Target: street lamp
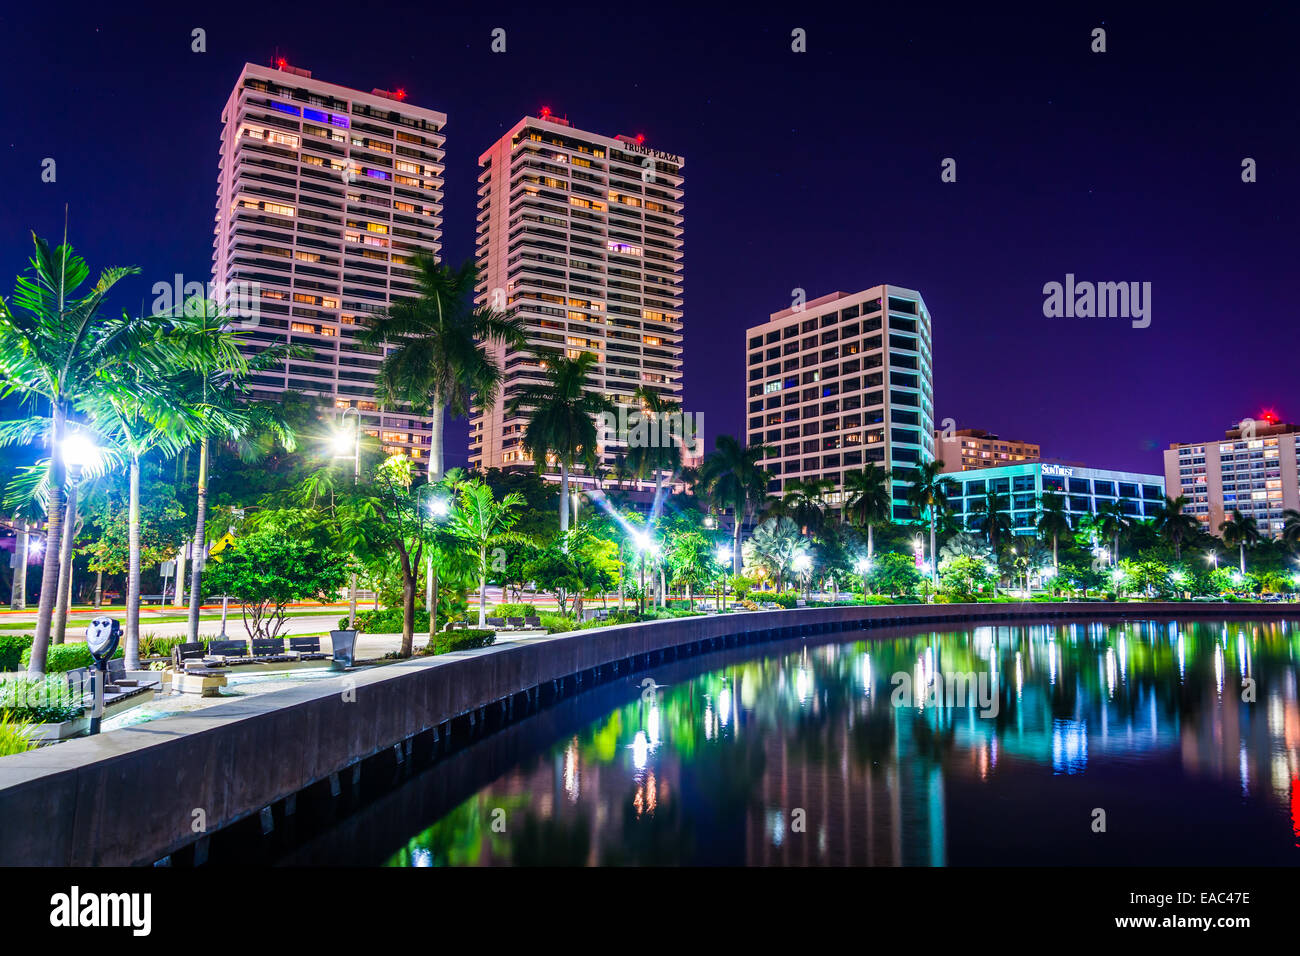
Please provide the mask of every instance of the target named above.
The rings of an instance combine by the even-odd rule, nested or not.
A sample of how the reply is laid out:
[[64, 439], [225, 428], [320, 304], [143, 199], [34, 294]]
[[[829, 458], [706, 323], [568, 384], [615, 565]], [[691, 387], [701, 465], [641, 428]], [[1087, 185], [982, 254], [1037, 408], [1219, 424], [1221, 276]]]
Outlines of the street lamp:
[[[339, 428], [334, 437], [335, 457], [342, 458], [352, 457], [354, 466], [354, 488], [359, 484], [360, 466], [360, 455], [361, 421], [359, 407], [350, 405], [341, 413]], [[348, 630], [354, 630], [357, 610], [357, 574], [354, 568], [351, 574], [349, 585], [349, 607]], [[356, 417], [354, 429], [349, 433], [346, 428], [347, 413], [354, 413]], [[351, 455], [347, 450], [350, 443]]]
[[645, 581], [645, 565], [647, 553], [653, 554], [657, 552], [657, 547], [648, 532], [643, 530], [633, 534], [633, 542], [640, 555], [639, 582], [639, 593], [640, 613], [644, 614], [646, 604]]
[[722, 611], [725, 589], [725, 579], [726, 571], [732, 560], [732, 551], [730, 547], [723, 545], [716, 548], [715, 559], [720, 569], [718, 579], [718, 609]]
[[[799, 573], [801, 583], [803, 583], [803, 579], [806, 572], [810, 570], [812, 563], [810, 557], [805, 553], [800, 553], [794, 557], [792, 564], [792, 568]], [[805, 586], [805, 595], [808, 590]]]
[[58, 578], [53, 625], [53, 642], [62, 643], [66, 625], [66, 619], [71, 601], [72, 556], [77, 516], [78, 489], [85, 467], [99, 460], [100, 452], [91, 437], [78, 427], [71, 431], [61, 440], [59, 452], [67, 470], [67, 483], [64, 524], [60, 545]]
[[[436, 631], [435, 593], [436, 585], [433, 550], [432, 545], [426, 545], [427, 562], [426, 567], [426, 610], [429, 615], [429, 641], [434, 642]], [[416, 492], [417, 510], [425, 493], [432, 489], [435, 493], [434, 497], [429, 501], [428, 510], [434, 521], [444, 518], [450, 513], [451, 503], [445, 495], [436, 494], [438, 486], [426, 483], [418, 488]], [[424, 520], [421, 515], [421, 525]]]

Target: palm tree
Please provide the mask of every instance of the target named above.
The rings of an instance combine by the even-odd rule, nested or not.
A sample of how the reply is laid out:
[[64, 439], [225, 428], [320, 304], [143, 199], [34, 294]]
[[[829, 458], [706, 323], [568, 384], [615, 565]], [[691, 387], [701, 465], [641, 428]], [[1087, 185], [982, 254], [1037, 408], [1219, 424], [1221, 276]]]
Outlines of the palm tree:
[[613, 411], [614, 405], [603, 395], [593, 390], [587, 378], [599, 359], [593, 353], [584, 352], [573, 358], [559, 352], [539, 351], [535, 353], [544, 366], [545, 383], [528, 387], [512, 398], [507, 407], [507, 414], [514, 416], [526, 411], [528, 420], [523, 435], [523, 449], [535, 460], [539, 473], [549, 457], [555, 457], [561, 468], [560, 533], [565, 535], [569, 526], [569, 473], [575, 462], [581, 460], [590, 465], [595, 462], [599, 437], [595, 419], [597, 415]]
[[779, 516], [769, 518], [760, 523], [744, 546], [746, 553], [746, 563], [756, 565], [765, 569], [773, 576], [777, 592], [781, 590], [786, 572], [793, 564], [798, 555], [807, 553], [808, 545], [795, 522], [789, 518]]
[[948, 508], [948, 497], [953, 487], [953, 480], [942, 474], [943, 462], [936, 460], [922, 463], [912, 471], [906, 495], [908, 501], [916, 511], [927, 516], [929, 526], [931, 576], [937, 583], [936, 522], [937, 512]]
[[493, 407], [501, 382], [501, 368], [489, 353], [489, 347], [503, 344], [520, 347], [524, 341], [523, 323], [513, 312], [471, 306], [479, 273], [472, 260], [457, 268], [439, 264], [431, 254], [417, 253], [414, 258], [418, 297], [394, 301], [385, 311], [372, 317], [361, 334], [361, 344], [389, 349], [380, 368], [379, 399], [384, 408], [407, 406], [416, 414], [428, 417], [432, 434], [428, 468], [430, 481], [436, 481], [444, 471], [443, 414], [448, 411], [454, 419], [468, 416], [472, 406]]
[[1095, 510], [1095, 526], [1101, 534], [1112, 541], [1111, 560], [1111, 565], [1118, 568], [1118, 553], [1121, 536], [1128, 531], [1131, 526], [1131, 520], [1118, 501], [1101, 503]]
[[860, 530], [865, 528], [867, 536], [867, 562], [871, 562], [874, 552], [873, 530], [875, 526], [889, 524], [892, 519], [892, 472], [870, 462], [861, 470], [846, 473], [844, 478], [845, 516], [849, 523]]
[[1181, 560], [1181, 548], [1184, 541], [1198, 531], [1198, 523], [1194, 517], [1183, 512], [1191, 502], [1185, 495], [1180, 495], [1176, 498], [1170, 498], [1166, 496], [1162, 504], [1156, 509], [1152, 523], [1161, 536], [1173, 545], [1176, 561]]
[[663, 485], [666, 475], [669, 483], [682, 466], [683, 451], [679, 440], [669, 433], [668, 425], [681, 411], [680, 404], [663, 398], [658, 392], [639, 385], [635, 394], [641, 405], [634, 427], [641, 433], [641, 440], [629, 446], [628, 462], [639, 479], [645, 479], [648, 474], [653, 474], [655, 490], [651, 514], [656, 514], [660, 506]]
[[458, 506], [452, 514], [450, 528], [452, 534], [474, 549], [479, 583], [479, 628], [486, 627], [486, 585], [491, 563], [490, 550], [504, 544], [528, 540], [523, 536], [510, 531], [522, 515], [516, 513], [527, 501], [519, 492], [510, 492], [499, 502], [494, 499], [491, 488], [485, 483], [474, 481], [462, 484]]
[[786, 484], [784, 493], [770, 510], [770, 516], [791, 518], [800, 528], [800, 533], [817, 537], [824, 530], [826, 522], [826, 496], [834, 490], [834, 482], [829, 479], [810, 479], [803, 481], [791, 481]]
[[1222, 523], [1219, 529], [1226, 547], [1239, 547], [1239, 565], [1240, 573], [1244, 576], [1246, 572], [1244, 560], [1244, 553], [1247, 546], [1252, 547], [1259, 542], [1260, 538], [1258, 527], [1254, 519], [1245, 517], [1239, 510], [1234, 508], [1230, 519]]
[[1065, 502], [1062, 496], [1053, 492], [1045, 492], [1040, 499], [1041, 510], [1037, 522], [1036, 528], [1039, 534], [1050, 538], [1052, 542], [1053, 571], [1059, 570], [1058, 549], [1059, 538], [1073, 532], [1064, 506]]
[[1284, 509], [1283, 514], [1284, 521], [1280, 536], [1284, 544], [1294, 549], [1300, 544], [1300, 510], [1292, 509]]
[[[106, 268], [88, 294], [76, 294], [90, 274], [86, 262], [65, 242], [54, 249], [33, 234], [35, 252], [30, 261], [31, 278], [19, 276], [10, 301], [0, 300], [0, 398], [17, 394], [23, 404], [49, 403], [48, 447], [51, 451], [46, 550], [35, 633], [29, 660], [29, 673], [40, 676], [45, 669], [59, 582], [59, 556], [63, 550], [64, 496], [67, 474], [61, 451], [68, 418], [76, 397], [92, 386], [96, 373], [119, 358], [124, 344], [135, 333], [128, 319], [104, 320], [99, 313], [109, 292], [118, 281], [139, 269], [118, 267]], [[0, 434], [0, 444], [9, 442]]]
[[1007, 501], [1006, 497], [990, 489], [982, 500], [976, 501], [971, 510], [978, 526], [996, 557], [1005, 539], [1009, 538], [1013, 532], [1012, 520], [1007, 511]]
[[765, 445], [757, 444], [746, 447], [731, 435], [718, 435], [715, 441], [715, 450], [705, 457], [700, 470], [700, 480], [709, 497], [721, 507], [730, 507], [733, 512], [733, 574], [740, 575], [741, 550], [740, 543], [742, 528], [756, 504], [764, 495], [768, 479], [766, 472], [758, 465], [770, 451]]

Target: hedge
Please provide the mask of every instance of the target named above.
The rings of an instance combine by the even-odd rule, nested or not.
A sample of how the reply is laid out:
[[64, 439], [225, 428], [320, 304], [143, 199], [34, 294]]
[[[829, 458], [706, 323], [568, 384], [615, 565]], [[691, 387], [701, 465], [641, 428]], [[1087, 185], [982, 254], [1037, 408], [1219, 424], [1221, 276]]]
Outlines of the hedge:
[[[49, 645], [46, 667], [46, 673], [57, 673], [92, 666], [94, 661], [88, 645], [79, 643]], [[31, 646], [22, 652], [21, 665], [25, 668], [30, 664]], [[123, 649], [119, 646], [113, 657], [118, 658], [123, 657]]]
[[486, 629], [466, 629], [439, 633], [431, 650], [427, 644], [421, 653], [428, 654], [443, 654], [456, 651], [480, 648], [489, 646], [495, 643], [496, 635], [494, 631]]
[[0, 671], [16, 671], [24, 666], [24, 652], [31, 647], [33, 640], [33, 635], [4, 634], [0, 636]]

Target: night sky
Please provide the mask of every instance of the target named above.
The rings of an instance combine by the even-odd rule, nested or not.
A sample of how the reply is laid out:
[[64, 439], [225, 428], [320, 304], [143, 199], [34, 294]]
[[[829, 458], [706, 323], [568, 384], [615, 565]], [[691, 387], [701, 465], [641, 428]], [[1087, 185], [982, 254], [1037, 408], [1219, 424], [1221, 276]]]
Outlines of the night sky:
[[[1105, 467], [1160, 472], [1163, 446], [1218, 437], [1231, 422], [1270, 407], [1286, 421], [1300, 417], [1294, 370], [1298, 335], [1293, 287], [1300, 174], [1294, 41], [1300, 17], [1285, 4], [1237, 4], [1132, 14], [1122, 5], [1062, 4], [1021, 16], [864, 5], [857, 19], [799, 4], [714, 14], [663, 3], [533, 5], [533, 11], [455, 13], [439, 3], [391, 13], [383, 4], [321, 2], [272, 10], [270, 4], [170, 5], [122, 13], [115, 4], [7, 4], [0, 18], [5, 45], [0, 221], [0, 288], [7, 294], [28, 256], [30, 229], [56, 239], [68, 204], [71, 240], [93, 266], [138, 264], [115, 305], [138, 309], [157, 280], [209, 280], [221, 109], [245, 61], [267, 64], [276, 52], [322, 79], [357, 88], [405, 88], [410, 102], [448, 113], [444, 256], [453, 263], [473, 256], [477, 156], [522, 116], [546, 106], [584, 130], [645, 135], [647, 145], [685, 156], [685, 409], [703, 413], [707, 447], [719, 431], [744, 435], [744, 329], [789, 306], [795, 287], [813, 297], [890, 282], [922, 291], [934, 320], [936, 419], [1042, 443], [1044, 455]], [[1125, 318], [1044, 318], [1042, 286], [1069, 273], [1079, 280], [1152, 282], [1152, 325], [1135, 330]], [[464, 463], [465, 423], [448, 434], [448, 464]], [[791, 53], [791, 30], [807, 30], [808, 53]], [[489, 52], [494, 27], [507, 30], [507, 53]], [[944, 157], [957, 160], [957, 183], [939, 180]], [[193, 28], [206, 29], [207, 53], [190, 52]], [[1089, 52], [1095, 27], [1106, 29], [1107, 53]], [[57, 183], [40, 182], [45, 157], [57, 161]], [[1258, 182], [1242, 183], [1244, 157], [1256, 159]]]

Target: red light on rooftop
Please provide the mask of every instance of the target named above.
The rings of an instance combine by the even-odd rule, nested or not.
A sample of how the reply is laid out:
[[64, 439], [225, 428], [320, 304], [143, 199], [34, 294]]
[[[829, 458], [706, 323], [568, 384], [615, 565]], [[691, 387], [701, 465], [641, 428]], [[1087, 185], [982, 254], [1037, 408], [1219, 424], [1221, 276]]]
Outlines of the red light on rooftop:
[[278, 69], [284, 70], [287, 66], [287, 60], [282, 57], [277, 59], [276, 64]]
[[638, 134], [635, 136], [635, 140], [638, 145], [642, 145], [645, 138], [643, 134]]
[[1269, 424], [1275, 424], [1279, 420], [1277, 415], [1272, 408], [1262, 410], [1260, 417], [1261, 420]]
[[552, 111], [548, 106], [542, 106], [540, 113], [541, 118], [550, 118]]
[[399, 101], [405, 99], [407, 94], [404, 88], [398, 88], [395, 92], [395, 96]]

